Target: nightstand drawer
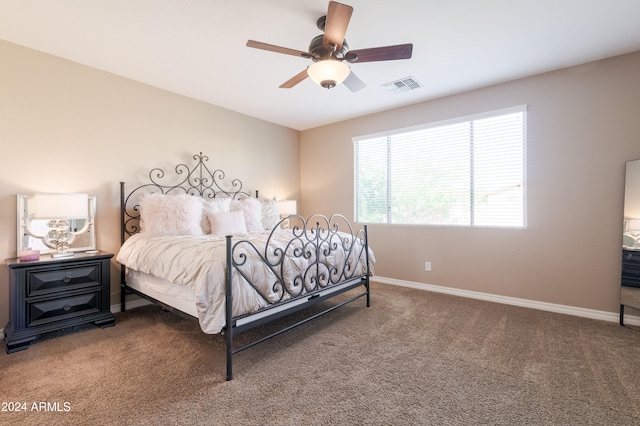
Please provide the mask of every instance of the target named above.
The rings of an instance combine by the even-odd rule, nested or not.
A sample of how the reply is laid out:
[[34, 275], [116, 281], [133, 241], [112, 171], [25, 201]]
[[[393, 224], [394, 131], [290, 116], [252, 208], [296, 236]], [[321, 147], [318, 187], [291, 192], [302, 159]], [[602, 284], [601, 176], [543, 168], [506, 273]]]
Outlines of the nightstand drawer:
[[57, 292], [77, 289], [100, 285], [100, 264], [95, 264], [79, 267], [72, 267], [28, 272], [27, 277], [27, 297], [42, 295]]
[[624, 250], [623, 248], [623, 264], [634, 264], [640, 267], [640, 251], [636, 250]]
[[100, 289], [93, 292], [57, 299], [51, 299], [43, 301], [27, 303], [27, 326], [34, 326], [66, 319], [72, 317], [100, 312]]

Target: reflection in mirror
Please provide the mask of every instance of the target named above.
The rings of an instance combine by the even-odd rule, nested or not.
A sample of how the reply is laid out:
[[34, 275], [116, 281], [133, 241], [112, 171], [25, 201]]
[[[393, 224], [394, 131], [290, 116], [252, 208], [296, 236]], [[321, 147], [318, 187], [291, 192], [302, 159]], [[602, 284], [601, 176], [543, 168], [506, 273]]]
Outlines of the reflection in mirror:
[[[35, 210], [35, 200], [34, 195], [28, 194], [17, 194], [17, 253], [27, 249], [40, 250], [41, 254], [51, 253], [57, 251], [45, 243], [45, 236], [49, 232], [48, 219], [34, 219], [33, 217]], [[88, 200], [88, 219], [69, 219], [69, 232], [74, 234], [73, 239], [70, 243], [69, 251], [78, 251], [95, 250], [95, 245], [94, 222], [96, 203], [95, 197], [89, 195]], [[27, 223], [31, 232], [27, 232]]]
[[623, 248], [640, 249], [640, 160], [626, 162], [625, 196], [624, 201], [623, 243]]

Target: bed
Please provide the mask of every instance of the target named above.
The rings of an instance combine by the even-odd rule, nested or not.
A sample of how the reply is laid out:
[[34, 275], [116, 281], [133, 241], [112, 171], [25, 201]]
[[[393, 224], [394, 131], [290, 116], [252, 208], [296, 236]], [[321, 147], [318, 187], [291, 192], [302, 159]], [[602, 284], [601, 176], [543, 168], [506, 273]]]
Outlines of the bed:
[[[135, 294], [170, 311], [196, 318], [205, 334], [224, 334], [226, 345], [226, 380], [233, 379], [233, 355], [363, 297], [367, 307], [371, 307], [369, 277], [373, 274], [374, 254], [368, 246], [367, 226], [356, 230], [342, 214], [327, 216], [317, 214], [304, 218], [298, 214], [280, 217], [277, 199], [260, 199], [258, 191], [249, 195], [239, 179], [227, 179], [221, 169], [211, 170], [207, 164], [209, 157], [200, 153], [192, 156], [193, 164], [177, 164], [169, 174], [162, 168], [153, 168], [145, 181], [129, 187], [120, 181], [121, 215], [121, 247], [116, 258], [121, 265], [121, 311], [126, 311], [126, 295]], [[295, 323], [240, 346], [234, 346], [234, 335], [339, 296]]]

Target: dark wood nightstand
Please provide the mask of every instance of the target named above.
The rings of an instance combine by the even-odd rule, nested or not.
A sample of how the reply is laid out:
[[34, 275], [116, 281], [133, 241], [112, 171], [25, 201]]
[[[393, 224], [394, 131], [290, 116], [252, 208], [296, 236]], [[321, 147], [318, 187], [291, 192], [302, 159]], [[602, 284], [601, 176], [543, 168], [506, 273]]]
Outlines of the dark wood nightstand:
[[4, 330], [7, 353], [28, 349], [31, 343], [40, 335], [50, 332], [86, 323], [93, 323], [101, 328], [115, 325], [115, 318], [110, 311], [110, 260], [114, 254], [99, 251], [95, 253], [78, 252], [71, 257], [53, 259], [50, 255], [42, 255], [38, 261], [24, 262], [17, 258], [4, 260], [9, 272], [9, 321]]

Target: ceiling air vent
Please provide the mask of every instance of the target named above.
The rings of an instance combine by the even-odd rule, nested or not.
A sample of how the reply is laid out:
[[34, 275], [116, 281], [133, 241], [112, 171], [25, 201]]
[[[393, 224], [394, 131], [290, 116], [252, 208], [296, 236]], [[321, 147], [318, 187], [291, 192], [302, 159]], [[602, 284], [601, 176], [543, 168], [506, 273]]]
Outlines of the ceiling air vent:
[[410, 77], [403, 78], [395, 81], [384, 84], [381, 86], [390, 92], [397, 93], [404, 92], [422, 87], [422, 84], [415, 79], [415, 78], [410, 76]]

